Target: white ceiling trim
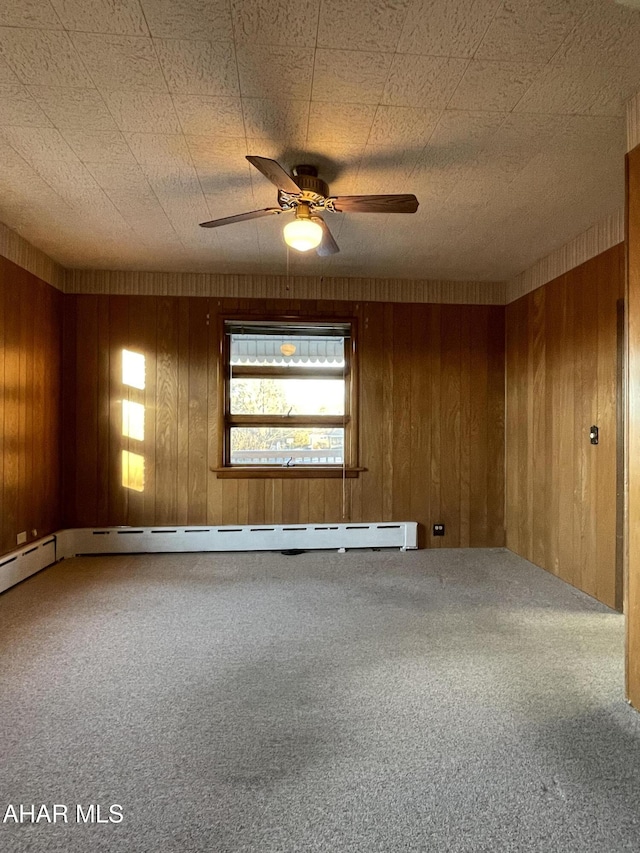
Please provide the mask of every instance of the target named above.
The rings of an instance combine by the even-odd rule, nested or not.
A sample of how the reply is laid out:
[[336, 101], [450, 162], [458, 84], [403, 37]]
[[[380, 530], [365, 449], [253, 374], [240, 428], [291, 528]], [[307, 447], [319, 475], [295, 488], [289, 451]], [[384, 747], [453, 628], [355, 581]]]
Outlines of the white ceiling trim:
[[234, 298], [315, 300], [458, 304], [505, 304], [504, 282], [415, 280], [384, 278], [350, 278], [314, 276], [235, 275], [229, 274], [138, 272], [70, 269], [66, 271], [65, 292], [83, 294], [110, 294]]
[[638, 92], [627, 101], [626, 106], [627, 132], [627, 151], [633, 150], [636, 146], [640, 145], [640, 92]]
[[620, 209], [613, 214], [597, 223], [564, 245], [540, 260], [531, 267], [507, 283], [505, 290], [507, 304], [540, 287], [621, 242], [625, 240], [624, 221], [624, 210]]
[[65, 293], [96, 294], [191, 296], [273, 299], [280, 298], [455, 304], [508, 304], [585, 262], [624, 240], [624, 210], [620, 210], [594, 225], [508, 282], [444, 281], [362, 278], [290, 277], [274, 276], [113, 271], [65, 269], [4, 224], [0, 222], [0, 254]]
[[36, 248], [14, 231], [0, 222], [0, 255], [11, 261], [44, 281], [60, 290], [64, 290], [65, 269], [59, 265], [43, 252]]

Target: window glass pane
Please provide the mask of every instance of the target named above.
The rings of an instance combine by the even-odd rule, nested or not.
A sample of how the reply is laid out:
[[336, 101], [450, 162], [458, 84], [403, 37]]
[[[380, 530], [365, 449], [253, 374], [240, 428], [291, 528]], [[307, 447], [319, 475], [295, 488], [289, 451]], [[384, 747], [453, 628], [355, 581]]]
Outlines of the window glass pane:
[[231, 365], [276, 366], [287, 366], [306, 367], [311, 370], [328, 366], [339, 367], [344, 364], [344, 337], [332, 335], [319, 336], [293, 334], [289, 335], [279, 334], [264, 335], [256, 334], [235, 334], [231, 335]]
[[284, 466], [307, 465], [338, 465], [343, 463], [344, 443], [344, 428], [308, 428], [297, 426], [293, 427], [231, 427], [231, 465], [280, 465]]
[[230, 392], [230, 409], [233, 414], [320, 415], [344, 415], [345, 382], [341, 379], [255, 378], [239, 378], [231, 380]]

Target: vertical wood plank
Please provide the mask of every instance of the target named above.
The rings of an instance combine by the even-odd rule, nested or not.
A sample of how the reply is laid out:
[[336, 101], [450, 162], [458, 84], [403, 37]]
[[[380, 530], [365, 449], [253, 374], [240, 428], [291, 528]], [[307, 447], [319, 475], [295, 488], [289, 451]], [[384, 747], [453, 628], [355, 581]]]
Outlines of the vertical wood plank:
[[442, 376], [442, 310], [440, 305], [433, 305], [429, 313], [429, 331], [428, 338], [430, 347], [431, 415], [431, 448], [429, 490], [429, 504], [431, 512], [431, 518], [427, 523], [426, 539], [432, 547], [441, 547], [442, 537], [432, 537], [432, 524], [445, 522], [442, 504], [441, 475], [442, 467], [441, 461], [442, 457], [442, 413], [441, 398]]
[[[220, 453], [221, 445], [221, 437], [219, 433], [219, 388], [222, 378], [220, 327], [221, 300], [209, 300], [209, 365], [208, 388], [208, 449], [209, 469], [218, 467], [222, 461]], [[218, 478], [210, 469], [207, 476], [207, 524], [220, 524], [222, 516], [221, 510], [223, 499], [223, 492], [224, 482]], [[265, 506], [263, 518], [268, 520], [271, 516], [267, 502], [268, 492], [265, 488], [264, 495]]]
[[550, 390], [545, 402], [546, 408], [547, 451], [546, 462], [550, 475], [550, 488], [547, 501], [546, 538], [547, 569], [557, 576], [560, 572], [559, 554], [560, 508], [560, 448], [561, 436], [559, 422], [562, 400], [560, 394], [560, 374], [562, 354], [563, 328], [563, 297], [562, 278], [547, 290], [546, 332], [547, 336], [547, 384]]
[[[128, 398], [128, 388], [123, 384], [122, 367], [122, 354], [124, 349], [129, 347], [129, 316], [130, 298], [123, 296], [111, 296], [109, 300], [110, 364], [110, 439], [109, 513], [108, 524], [112, 526], [127, 524], [128, 518], [128, 503], [130, 490], [123, 486], [122, 451], [126, 449], [122, 434], [122, 400]], [[94, 346], [96, 339], [94, 326], [93, 335]], [[82, 501], [82, 496], [78, 494], [78, 499]], [[94, 495], [91, 503], [96, 500]], [[78, 363], [82, 364], [79, 356]], [[91, 376], [96, 376], [92, 371]]]
[[[76, 514], [75, 510], [76, 494], [77, 461], [76, 418], [77, 392], [76, 388], [79, 369], [76, 358], [77, 350], [77, 295], [68, 295], [64, 300], [63, 329], [62, 368], [65, 379], [62, 388], [63, 395], [62, 404], [62, 455], [64, 462], [62, 469], [63, 511], [63, 526], [72, 528], [76, 523]], [[108, 401], [109, 393], [108, 388], [101, 390], [101, 396]], [[102, 491], [108, 498], [108, 487], [105, 483]], [[106, 516], [100, 519], [100, 524], [107, 524]], [[108, 404], [107, 406], [107, 423], [108, 421]]]
[[[98, 297], [91, 295], [77, 297], [77, 327], [78, 333], [76, 355], [76, 364], [81, 367], [76, 382], [76, 414], [75, 433], [77, 445], [76, 456], [76, 466], [75, 523], [79, 526], [94, 526], [97, 522], [97, 494], [96, 483], [98, 467], [98, 389], [95, 380], [98, 368], [97, 350], [98, 310]], [[119, 521], [110, 523], [126, 523], [126, 518], [120, 514]], [[119, 400], [114, 407], [120, 410]], [[115, 488], [115, 483], [110, 483], [111, 488]]]
[[640, 709], [640, 147], [635, 147], [627, 156], [626, 166], [627, 260], [627, 394], [626, 407], [627, 429], [627, 473], [628, 483], [627, 506], [627, 576], [625, 594], [625, 606], [627, 635], [626, 652], [626, 670], [627, 696], [636, 709]]
[[[596, 513], [597, 489], [597, 473], [600, 461], [609, 449], [611, 440], [615, 443], [615, 416], [605, 428], [607, 444], [591, 445], [589, 435], [590, 424], [598, 425], [598, 380], [597, 367], [599, 343], [598, 298], [597, 276], [588, 274], [587, 267], [583, 272], [581, 289], [576, 304], [576, 321], [580, 327], [580, 336], [581, 386], [576, 407], [576, 423], [575, 438], [578, 448], [580, 490], [576, 494], [580, 502], [576, 516], [579, 541], [576, 546], [580, 570], [579, 588], [595, 597], [598, 593], [597, 576], [598, 572], [597, 559], [598, 519]], [[612, 374], [611, 391], [615, 394], [615, 378]], [[612, 492], [612, 508], [615, 513], [615, 500]], [[612, 467], [615, 472], [615, 452]], [[609, 333], [613, 336], [614, 323]]]
[[141, 455], [144, 459], [144, 487], [142, 492], [130, 491], [128, 501], [128, 523], [137, 526], [154, 523], [155, 517], [156, 482], [155, 453], [156, 361], [157, 344], [156, 339], [157, 319], [156, 315], [157, 301], [156, 297], [139, 296], [130, 298], [129, 309], [129, 345], [132, 350], [143, 355], [145, 360], [145, 389], [129, 388], [127, 394], [129, 401], [144, 406], [144, 437], [142, 441], [132, 438], [122, 442], [129, 451]]
[[371, 521], [384, 518], [382, 497], [384, 460], [383, 455], [383, 421], [381, 414], [384, 408], [384, 355], [383, 348], [384, 306], [380, 303], [365, 303], [363, 321], [359, 330], [361, 390], [360, 397], [360, 463], [366, 470], [361, 476], [363, 486], [362, 501], [362, 516], [364, 520]]
[[444, 305], [442, 309], [441, 372], [441, 450], [443, 462], [441, 469], [441, 520], [446, 524], [446, 547], [459, 547], [460, 543], [461, 429], [461, 383], [462, 339], [459, 313], [457, 308]]
[[431, 425], [432, 417], [431, 394], [431, 344], [429, 340], [429, 306], [413, 306], [411, 319], [412, 329], [411, 392], [411, 437], [410, 454], [411, 462], [410, 475], [409, 520], [420, 519], [419, 536], [419, 547], [424, 547], [430, 539], [431, 521], [430, 490], [429, 486], [431, 462]]
[[4, 421], [5, 447], [4, 474], [4, 532], [3, 551], [8, 551], [16, 547], [16, 537], [19, 532], [18, 504], [20, 492], [20, 457], [23, 451], [23, 440], [20, 434], [20, 333], [23, 311], [26, 311], [26, 301], [22, 298], [16, 298], [15, 291], [16, 274], [12, 269], [10, 286], [5, 290], [5, 398]]
[[532, 425], [530, 454], [532, 523], [531, 552], [531, 560], [539, 566], [545, 562], [545, 522], [548, 469], [545, 463], [546, 445], [546, 407], [543, 402], [546, 397], [546, 355], [545, 320], [546, 313], [545, 288], [539, 288], [530, 295], [532, 364], [531, 391], [528, 404], [532, 410]]
[[481, 312], [475, 312], [473, 332], [469, 334], [468, 383], [468, 469], [469, 473], [468, 512], [468, 544], [472, 547], [482, 547], [488, 540], [488, 464], [487, 460], [489, 423], [488, 410], [489, 387], [488, 383], [489, 361], [487, 356], [489, 344], [489, 312], [485, 310]]
[[[473, 309], [468, 306], [460, 306], [460, 337], [461, 341], [460, 356], [460, 453], [459, 526], [459, 547], [469, 547], [470, 541], [470, 524], [471, 498], [470, 465], [471, 420], [470, 400], [472, 379], [471, 378], [471, 313]], [[477, 327], [474, 327], [474, 336], [477, 332]]]
[[155, 444], [156, 524], [176, 524], [178, 519], [177, 477], [178, 455], [178, 326], [177, 299], [164, 297], [158, 299], [157, 310], [156, 397], [155, 420]]
[[393, 487], [394, 411], [393, 407], [394, 391], [393, 350], [393, 329], [394, 305], [384, 305], [383, 324], [381, 339], [383, 343], [383, 357], [382, 361], [383, 377], [383, 407], [380, 414], [382, 433], [382, 445], [381, 449], [382, 465], [382, 520], [393, 520]]
[[[622, 608], [616, 554], [618, 452], [622, 453], [622, 448], [619, 444], [617, 427], [618, 405], [618, 385], [617, 294], [614, 287], [596, 287], [593, 296], [595, 318], [594, 322], [597, 345], [594, 368], [596, 375], [593, 406], [596, 413], [592, 422], [601, 427], [600, 444], [594, 449], [594, 472], [591, 497], [592, 503], [591, 515], [598, 533], [595, 545], [593, 573], [595, 596], [612, 607]], [[616, 264], [615, 252], [611, 251], [599, 260], [598, 281], [613, 281], [614, 277], [609, 278], [609, 264]], [[619, 263], [624, 257], [620, 247], [616, 247]]]
[[188, 524], [206, 524], [207, 506], [208, 456], [208, 402], [207, 398], [208, 384], [209, 313], [207, 300], [192, 298], [189, 302], [189, 384], [188, 417], [189, 452], [188, 463], [189, 495]]
[[411, 401], [412, 349], [412, 305], [395, 305], [393, 313], [392, 339], [393, 377], [393, 395], [389, 417], [392, 427], [391, 478], [392, 502], [391, 511], [393, 520], [409, 520], [411, 503], [411, 432], [412, 418]]
[[178, 340], [176, 357], [177, 375], [177, 418], [175, 423], [177, 448], [175, 471], [176, 489], [176, 501], [174, 511], [174, 524], [185, 525], [189, 523], [189, 506], [190, 494], [189, 471], [189, 448], [190, 444], [189, 425], [189, 414], [190, 396], [189, 383], [190, 367], [189, 363], [190, 349], [190, 318], [189, 313], [190, 299], [178, 299], [176, 304], [178, 325]]
[[109, 517], [110, 453], [111, 426], [110, 411], [111, 354], [109, 320], [109, 296], [99, 296], [97, 303], [97, 374], [96, 379], [97, 401], [97, 465], [95, 490], [96, 494], [96, 524], [107, 526]]
[[505, 374], [504, 370], [505, 348], [505, 314], [501, 307], [490, 307], [488, 309], [490, 319], [489, 328], [488, 354], [487, 405], [487, 524], [488, 528], [486, 546], [501, 547], [505, 545], [505, 523], [504, 518], [505, 496]]

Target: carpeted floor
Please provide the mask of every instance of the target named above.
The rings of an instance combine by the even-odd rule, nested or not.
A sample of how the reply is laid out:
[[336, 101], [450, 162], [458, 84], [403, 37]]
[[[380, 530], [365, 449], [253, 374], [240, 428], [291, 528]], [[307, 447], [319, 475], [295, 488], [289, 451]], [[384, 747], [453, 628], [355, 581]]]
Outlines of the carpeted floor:
[[[68, 821], [1, 822], [0, 851], [24, 853], [138, 853], [385, 853], [393, 851], [522, 851], [615, 853], [640, 850], [640, 716], [623, 701], [623, 618], [504, 550], [279, 554], [209, 554], [84, 558], [65, 561], [0, 596], [0, 821], [11, 806], [66, 806]], [[87, 816], [90, 803], [101, 805], [101, 823], [77, 822], [77, 804]], [[109, 805], [122, 805], [123, 820], [109, 823]]]

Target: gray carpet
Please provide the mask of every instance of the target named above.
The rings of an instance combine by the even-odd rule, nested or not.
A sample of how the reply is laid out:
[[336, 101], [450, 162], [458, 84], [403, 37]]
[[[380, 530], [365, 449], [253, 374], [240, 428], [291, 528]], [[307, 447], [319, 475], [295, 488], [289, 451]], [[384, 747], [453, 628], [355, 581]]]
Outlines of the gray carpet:
[[[9, 804], [67, 804], [69, 823], [0, 823], [0, 849], [9, 853], [49, 851], [131, 853], [281, 853], [411, 851], [604, 851], [640, 851], [640, 716], [623, 701], [623, 618], [504, 550], [396, 552], [135, 556], [73, 559], [59, 564], [0, 596], [1, 814]], [[103, 821], [113, 803], [124, 807], [121, 823], [77, 824], [75, 808], [101, 804]]]

